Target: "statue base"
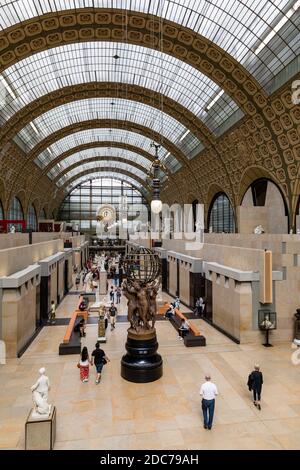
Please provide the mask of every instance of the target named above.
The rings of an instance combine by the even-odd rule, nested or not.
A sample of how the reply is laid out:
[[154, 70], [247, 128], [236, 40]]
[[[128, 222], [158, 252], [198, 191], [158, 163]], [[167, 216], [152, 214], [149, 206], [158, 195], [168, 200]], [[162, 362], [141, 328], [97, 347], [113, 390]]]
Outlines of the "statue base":
[[99, 285], [99, 294], [102, 295], [107, 295], [107, 273], [105, 270], [101, 270], [100, 272]]
[[126, 345], [127, 354], [122, 357], [121, 364], [121, 377], [128, 381], [138, 383], [144, 383], [156, 381], [163, 375], [163, 361], [160, 355], [157, 354], [158, 344], [155, 329], [143, 332], [139, 332], [139, 335], [131, 329], [129, 329]]
[[33, 410], [30, 411], [29, 415], [25, 424], [25, 450], [53, 450], [54, 445], [56, 436], [56, 407], [51, 405], [51, 410], [49, 415], [40, 415], [38, 419], [33, 416]]
[[100, 343], [106, 343], [107, 341], [107, 340], [106, 336], [98, 336], [97, 341]]

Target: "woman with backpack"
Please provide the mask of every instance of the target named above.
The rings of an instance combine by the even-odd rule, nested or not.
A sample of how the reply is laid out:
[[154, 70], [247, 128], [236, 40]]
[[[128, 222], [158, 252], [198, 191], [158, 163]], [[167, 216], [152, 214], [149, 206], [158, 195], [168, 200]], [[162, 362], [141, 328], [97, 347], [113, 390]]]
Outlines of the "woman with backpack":
[[248, 383], [247, 383], [249, 390], [253, 392], [253, 402], [256, 407], [260, 410], [261, 410], [261, 405], [260, 403], [261, 399], [261, 395], [263, 380], [263, 376], [261, 372], [260, 371], [260, 367], [257, 363], [254, 367], [254, 369], [248, 377]]

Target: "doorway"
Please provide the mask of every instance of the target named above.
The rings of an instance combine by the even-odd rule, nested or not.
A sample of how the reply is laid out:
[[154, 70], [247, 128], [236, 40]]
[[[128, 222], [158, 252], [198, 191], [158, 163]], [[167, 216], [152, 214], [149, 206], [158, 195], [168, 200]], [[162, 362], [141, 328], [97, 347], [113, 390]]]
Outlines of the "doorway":
[[205, 279], [205, 300], [204, 298], [205, 303], [205, 307], [204, 311], [203, 316], [209, 323], [213, 323], [213, 307], [212, 288], [212, 281]]
[[64, 269], [64, 295], [66, 295], [67, 294], [69, 290], [68, 281], [69, 265], [69, 261], [67, 260], [65, 260]]

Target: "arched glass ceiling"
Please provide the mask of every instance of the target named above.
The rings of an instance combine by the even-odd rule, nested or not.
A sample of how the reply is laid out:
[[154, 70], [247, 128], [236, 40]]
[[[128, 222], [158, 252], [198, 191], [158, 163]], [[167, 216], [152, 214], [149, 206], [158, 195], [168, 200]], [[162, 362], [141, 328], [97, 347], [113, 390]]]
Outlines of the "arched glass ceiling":
[[115, 9], [119, 8], [131, 10], [157, 15], [185, 26], [206, 37], [227, 51], [240, 62], [264, 85], [289, 62], [299, 54], [300, 47], [299, 32], [300, 17], [295, 11], [299, 4], [298, 0], [250, 0], [164, 0], [160, 1], [146, 0], [46, 0], [42, 2], [34, 0], [1, 0], [0, 15], [0, 28], [4, 29], [19, 22], [47, 13], [74, 8], [92, 7], [99, 8], [103, 7]]
[[[42, 168], [43, 168], [60, 155], [76, 147], [94, 142], [119, 142], [123, 144], [133, 145], [146, 151], [154, 155], [154, 152], [151, 146], [152, 141], [148, 138], [133, 132], [121, 129], [116, 129], [101, 128], [97, 129], [89, 129], [71, 134], [57, 141], [36, 157], [35, 163]], [[172, 174], [173, 173], [181, 168], [181, 163], [162, 146], [159, 150], [158, 153], [160, 159]]]
[[92, 179], [95, 180], [101, 178], [106, 178], [113, 179], [121, 181], [124, 181], [129, 184], [133, 186], [141, 192], [142, 194], [147, 196], [148, 194], [147, 190], [137, 181], [134, 178], [127, 175], [120, 175], [120, 173], [116, 173], [113, 171], [109, 172], [105, 171], [99, 171], [98, 172], [96, 168], [95, 171], [87, 175], [80, 176], [69, 184], [66, 188], [67, 193], [68, 192], [72, 191], [75, 187], [84, 182]]
[[[209, 78], [191, 66], [171, 56], [144, 47], [127, 44], [107, 42], [89, 42], [62, 46], [38, 53], [29, 57], [6, 69], [3, 74], [12, 91], [14, 96], [7, 94], [6, 105], [1, 114], [3, 122], [8, 119], [17, 111], [38, 98], [53, 91], [67, 86], [91, 82], [115, 82], [138, 85], [163, 94], [178, 102], [202, 119], [212, 132], [216, 131], [219, 125], [239, 109], [235, 102], [225, 93], [211, 106], [213, 99], [222, 92], [221, 88]], [[113, 59], [117, 52], [119, 59]]]
[[82, 164], [81, 166], [70, 171], [64, 174], [57, 182], [57, 184], [59, 187], [63, 185], [70, 179], [80, 172], [91, 170], [100, 170], [102, 166], [104, 169], [111, 168], [112, 172], [115, 169], [126, 171], [135, 175], [142, 180], [146, 181], [147, 173], [142, 171], [135, 167], [133, 167], [129, 164], [124, 163], [120, 162], [116, 162], [109, 160], [105, 161], [105, 160], [98, 163], [94, 163], [96, 162]]
[[111, 147], [102, 147], [100, 148], [94, 148], [81, 151], [77, 152], [55, 165], [48, 173], [48, 177], [53, 179], [70, 166], [76, 163], [80, 162], [85, 163], [85, 160], [91, 158], [95, 158], [99, 156], [103, 157], [107, 157], [109, 159], [121, 158], [127, 160], [129, 164], [132, 162], [136, 163], [144, 167], [147, 172], [151, 165], [151, 161], [135, 152], [130, 151], [126, 149]]
[[29, 150], [53, 133], [64, 127], [80, 122], [97, 119], [103, 119], [125, 121], [136, 123], [146, 127], [162, 135], [178, 147], [188, 158], [196, 152], [196, 149], [200, 148], [201, 143], [193, 134], [189, 133], [189, 143], [187, 146], [182, 137], [187, 136], [188, 129], [175, 119], [159, 110], [148, 105], [124, 99], [98, 98], [91, 98], [72, 102], [55, 108], [41, 115], [33, 121], [33, 127], [29, 124], [18, 133], [18, 137], [22, 139]]

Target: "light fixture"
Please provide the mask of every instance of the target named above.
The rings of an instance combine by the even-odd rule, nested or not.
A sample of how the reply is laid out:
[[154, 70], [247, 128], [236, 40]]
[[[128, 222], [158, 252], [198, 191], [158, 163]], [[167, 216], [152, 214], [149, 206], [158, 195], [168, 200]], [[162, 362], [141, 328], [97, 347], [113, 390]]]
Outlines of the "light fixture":
[[17, 99], [17, 95], [16, 94], [13, 90], [11, 86], [9, 84], [7, 80], [7, 79], [4, 78], [4, 76], [0, 76], [0, 80], [7, 91], [11, 96], [13, 99]]
[[31, 124], [30, 125], [32, 129], [33, 129], [36, 134], [39, 134], [39, 131], [33, 121], [29, 123]]
[[213, 106], [219, 99], [224, 93], [224, 90], [220, 90], [218, 93], [208, 105], [207, 104], [206, 111], [209, 111]]
[[158, 214], [161, 212], [162, 208], [162, 202], [160, 198], [160, 182], [159, 175], [160, 163], [158, 155], [158, 151], [161, 145], [153, 143], [150, 145], [155, 148], [155, 161], [153, 162], [152, 169], [153, 173], [152, 186], [152, 193], [151, 210], [154, 214]]
[[184, 140], [185, 137], [189, 134], [189, 130], [187, 130], [180, 138], [179, 140], [180, 142]]
[[152, 200], [151, 203], [151, 211], [155, 214], [159, 214], [161, 212], [162, 208], [162, 201], [160, 200]]

